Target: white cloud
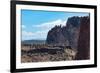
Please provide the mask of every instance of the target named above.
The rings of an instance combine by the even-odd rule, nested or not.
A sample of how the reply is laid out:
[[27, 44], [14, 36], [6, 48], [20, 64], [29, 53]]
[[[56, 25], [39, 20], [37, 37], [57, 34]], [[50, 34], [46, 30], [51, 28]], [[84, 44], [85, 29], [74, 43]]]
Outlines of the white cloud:
[[[46, 39], [48, 32], [50, 29], [57, 25], [65, 26], [66, 25], [66, 21], [64, 21], [60, 19], [53, 21], [40, 24], [41, 25], [33, 25], [33, 29], [36, 30], [34, 29], [39, 29], [37, 31], [33, 32], [32, 31], [30, 32], [23, 30], [22, 33], [22, 40], [25, 36], [25, 39]], [[25, 28], [24, 24], [22, 27]]]
[[22, 25], [22, 29], [26, 28], [26, 26], [24, 25]]
[[24, 36], [26, 38], [29, 39], [46, 39], [46, 38], [48, 31], [46, 30], [44, 31], [40, 31], [34, 32], [22, 31], [22, 37], [23, 35], [22, 40]]
[[33, 32], [22, 31], [22, 36], [33, 36], [34, 35]]
[[41, 25], [33, 25], [33, 28], [37, 28], [42, 30], [46, 30], [44, 29], [49, 30], [52, 28], [57, 25], [65, 26], [66, 25], [66, 21], [64, 21], [60, 19], [53, 21], [40, 24]]

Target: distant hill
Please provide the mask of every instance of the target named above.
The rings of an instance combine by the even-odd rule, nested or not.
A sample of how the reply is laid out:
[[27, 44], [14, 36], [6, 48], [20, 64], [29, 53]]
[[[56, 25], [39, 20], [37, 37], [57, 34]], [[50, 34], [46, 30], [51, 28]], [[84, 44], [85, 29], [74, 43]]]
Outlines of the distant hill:
[[21, 42], [23, 43], [21, 44], [45, 44], [45, 40], [25, 40]]

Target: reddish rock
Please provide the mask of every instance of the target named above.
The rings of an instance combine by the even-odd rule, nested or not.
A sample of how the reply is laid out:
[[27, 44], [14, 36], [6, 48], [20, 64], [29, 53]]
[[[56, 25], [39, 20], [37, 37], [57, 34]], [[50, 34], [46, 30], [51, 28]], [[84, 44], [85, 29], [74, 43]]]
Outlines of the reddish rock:
[[78, 42], [78, 52], [76, 58], [77, 60], [81, 60], [90, 59], [90, 18], [88, 17], [84, 17], [82, 18], [81, 19], [81, 24], [80, 22], [81, 26], [80, 24], [80, 30]]

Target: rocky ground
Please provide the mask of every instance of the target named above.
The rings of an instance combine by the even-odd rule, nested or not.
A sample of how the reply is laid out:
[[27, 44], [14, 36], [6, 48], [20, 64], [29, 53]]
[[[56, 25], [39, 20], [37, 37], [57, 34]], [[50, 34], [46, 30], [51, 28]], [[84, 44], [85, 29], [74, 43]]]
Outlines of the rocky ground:
[[[75, 51], [71, 49], [67, 49], [63, 52], [64, 51], [60, 51], [56, 50], [56, 53], [52, 53], [48, 52], [50, 53], [46, 52], [34, 52], [34, 54], [31, 50], [31, 53], [29, 48], [29, 50], [24, 49], [26, 50], [22, 49], [21, 60], [22, 63], [33, 62], [41, 62], [54, 61], [61, 61], [70, 60], [74, 60], [75, 59], [76, 51]], [[54, 51], [55, 51], [55, 49], [51, 49]], [[37, 50], [32, 50], [34, 51], [35, 51]], [[43, 51], [43, 50], [42, 49], [42, 51]]]

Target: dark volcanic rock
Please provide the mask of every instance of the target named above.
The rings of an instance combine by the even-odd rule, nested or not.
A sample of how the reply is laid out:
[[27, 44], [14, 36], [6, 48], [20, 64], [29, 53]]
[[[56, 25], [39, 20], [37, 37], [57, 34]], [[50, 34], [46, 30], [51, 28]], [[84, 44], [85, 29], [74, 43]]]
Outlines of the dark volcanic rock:
[[90, 18], [88, 17], [83, 17], [81, 20], [80, 32], [78, 42], [78, 52], [76, 58], [78, 60], [82, 60], [91, 58], [90, 57]]
[[80, 23], [80, 21], [81, 17], [75, 16], [73, 17], [68, 18], [67, 25], [65, 25], [69, 28], [72, 24], [73, 27], [79, 27]]
[[61, 26], [55, 26], [55, 27], [51, 29], [48, 33], [46, 43], [49, 44], [54, 44], [59, 45], [57, 44], [61, 45], [67, 43], [68, 45], [68, 42], [66, 38], [63, 34], [62, 32], [64, 31], [62, 30]]
[[84, 16], [86, 17], [73, 17], [69, 18], [66, 24], [67, 25], [62, 27], [60, 26], [56, 26], [49, 31], [47, 37], [46, 42], [47, 44], [51, 44], [56, 45], [54, 44], [58, 45], [62, 45], [71, 46], [71, 48], [76, 49], [77, 49], [78, 52], [76, 58], [78, 60], [85, 59], [89, 59], [90, 55], [90, 46], [89, 48], [90, 42], [90, 20], [89, 16]]
[[68, 18], [68, 20], [66, 24], [67, 25], [63, 27], [59, 26], [56, 26], [49, 31], [48, 34], [46, 42], [48, 44], [57, 44], [64, 45], [62, 44], [67, 45], [68, 45], [75, 49], [77, 49], [78, 52], [76, 58], [78, 60], [82, 60], [89, 59], [90, 57], [90, 20], [89, 16], [84, 16], [86, 17], [74, 17]]
[[80, 25], [80, 21], [81, 17], [72, 17], [70, 18], [69, 18], [66, 24], [65, 30], [63, 31], [64, 33], [63, 34], [66, 38], [67, 36], [67, 38], [69, 42], [69, 44], [72, 48], [77, 49], [77, 44], [78, 40], [77, 42], [79, 35]]
[[65, 45], [69, 45], [73, 48], [77, 49], [77, 40], [79, 35], [77, 34], [79, 34], [79, 30], [80, 22], [81, 17], [70, 17], [72, 18], [68, 18], [68, 20], [66, 24], [67, 25], [63, 27], [59, 26], [56, 26], [49, 31], [47, 37], [46, 43], [49, 44], [54, 44]]

